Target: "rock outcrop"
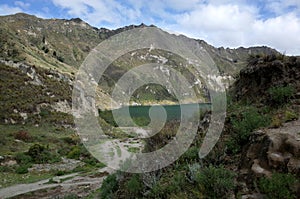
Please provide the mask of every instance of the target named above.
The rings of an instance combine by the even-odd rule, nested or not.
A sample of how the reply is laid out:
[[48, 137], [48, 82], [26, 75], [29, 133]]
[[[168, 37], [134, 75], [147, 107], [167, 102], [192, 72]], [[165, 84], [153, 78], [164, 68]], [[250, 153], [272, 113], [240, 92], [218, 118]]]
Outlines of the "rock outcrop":
[[[298, 120], [286, 123], [280, 128], [270, 128], [256, 131], [252, 135], [249, 143], [245, 146], [241, 157], [241, 161], [239, 167], [239, 180], [245, 182], [251, 187], [256, 179], [263, 177], [270, 177], [274, 172], [285, 173], [291, 173], [300, 178], [300, 118]], [[300, 190], [300, 185], [298, 185], [298, 189]]]
[[236, 82], [232, 86], [232, 93], [234, 93], [234, 98], [237, 100], [246, 100], [249, 102], [267, 102], [269, 97], [268, 93], [268, 89], [275, 86], [280, 86], [293, 85], [296, 90], [300, 90], [300, 57], [285, 57], [282, 55], [279, 57], [275, 55], [270, 56], [266, 55], [261, 57], [254, 57], [249, 60], [249, 65], [245, 68], [240, 71], [240, 76]]

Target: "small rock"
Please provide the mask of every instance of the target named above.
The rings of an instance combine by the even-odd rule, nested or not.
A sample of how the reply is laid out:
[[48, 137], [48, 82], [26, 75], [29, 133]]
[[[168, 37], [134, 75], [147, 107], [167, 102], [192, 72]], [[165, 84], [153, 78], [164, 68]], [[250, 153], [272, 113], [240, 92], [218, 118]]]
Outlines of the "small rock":
[[18, 163], [14, 160], [9, 160], [5, 162], [1, 165], [6, 166], [10, 166], [15, 165]]
[[59, 177], [53, 177], [52, 180], [52, 182], [56, 183], [60, 183], [61, 181]]
[[251, 170], [256, 174], [261, 175], [265, 175], [270, 176], [271, 174], [271, 172], [263, 168], [259, 165], [259, 160], [255, 159], [257, 160], [254, 160], [254, 164], [252, 165]]

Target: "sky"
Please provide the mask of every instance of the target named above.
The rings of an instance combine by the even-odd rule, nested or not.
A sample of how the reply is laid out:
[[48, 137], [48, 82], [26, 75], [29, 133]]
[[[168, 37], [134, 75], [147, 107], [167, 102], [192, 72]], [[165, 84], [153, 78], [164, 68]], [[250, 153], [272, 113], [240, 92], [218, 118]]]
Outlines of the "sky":
[[268, 46], [276, 49], [280, 52], [289, 55], [300, 55], [300, 0], [190, 0], [87, 0], [26, 0], [22, 1], [8, 0], [0, 0], [0, 15], [7, 15], [22, 12], [35, 15], [42, 18], [60, 18], [69, 19], [78, 17], [95, 27], [103, 27], [111, 29], [115, 29], [127, 25], [144, 23], [148, 25], [154, 24], [160, 28], [174, 33], [183, 34], [189, 37], [203, 40], [216, 47], [222, 47], [236, 48], [242, 46], [246, 47], [253, 46]]

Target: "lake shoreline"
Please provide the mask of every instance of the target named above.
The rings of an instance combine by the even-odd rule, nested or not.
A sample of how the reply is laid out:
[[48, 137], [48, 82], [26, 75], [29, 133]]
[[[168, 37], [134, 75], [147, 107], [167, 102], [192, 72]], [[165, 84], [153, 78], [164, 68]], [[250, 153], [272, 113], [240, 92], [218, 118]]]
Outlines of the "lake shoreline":
[[196, 104], [207, 105], [211, 105], [211, 102], [193, 102], [191, 103], [183, 103], [181, 104], [177, 103], [171, 104], [173, 103], [165, 104], [157, 104], [159, 103], [151, 104], [133, 104], [123, 105], [118, 107], [114, 107], [110, 109], [103, 109], [103, 110], [99, 108], [97, 109], [100, 111], [111, 111], [127, 107], [145, 107], [160, 106], [167, 107], [174, 106], [187, 105]]

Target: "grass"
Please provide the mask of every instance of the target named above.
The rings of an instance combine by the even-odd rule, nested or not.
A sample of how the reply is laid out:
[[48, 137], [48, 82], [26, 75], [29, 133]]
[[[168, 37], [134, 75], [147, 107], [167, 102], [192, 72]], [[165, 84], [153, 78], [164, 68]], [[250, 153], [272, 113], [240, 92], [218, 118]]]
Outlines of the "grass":
[[138, 153], [140, 150], [140, 148], [136, 147], [130, 147], [129, 146], [128, 151], [134, 153]]
[[[31, 146], [35, 143], [39, 143], [45, 145], [49, 145], [51, 149], [63, 147], [64, 143], [63, 139], [66, 137], [75, 137], [75, 133], [73, 130], [64, 128], [58, 128], [52, 125], [42, 125], [38, 127], [31, 125], [3, 125], [3, 123], [0, 127], [0, 137], [4, 138], [1, 142], [2, 146], [0, 148], [0, 155], [13, 155], [19, 152], [23, 152], [28, 150], [30, 146]], [[16, 141], [14, 135], [20, 131], [27, 131], [32, 138], [31, 142]]]
[[47, 104], [45, 109], [49, 109], [50, 104], [53, 104], [59, 101], [64, 101], [71, 102], [71, 89], [68, 83], [64, 81], [59, 81], [54, 78], [50, 78], [48, 75], [56, 76], [56, 74], [48, 70], [32, 66], [31, 69], [36, 71], [37, 77], [43, 85], [38, 85], [31, 83], [32, 79], [24, 73], [17, 69], [1, 64], [0, 65], [0, 122], [3, 123], [7, 120], [13, 119], [16, 123], [22, 123], [23, 119], [20, 115], [20, 113], [27, 113], [28, 119], [26, 119], [26, 123], [44, 123], [73, 124], [73, 119], [71, 115], [53, 111], [51, 112], [48, 110], [48, 114], [42, 114], [36, 113], [38, 110], [36, 105], [41, 104]]
[[54, 176], [54, 173], [50, 172], [42, 172], [44, 173], [36, 172], [31, 172], [24, 174], [18, 174], [10, 172], [1, 172], [0, 175], [0, 184], [2, 188], [10, 186], [16, 184], [20, 184], [25, 183], [23, 184], [29, 183], [33, 183], [42, 180], [50, 178]]
[[[60, 172], [53, 170], [48, 172], [44, 171], [27, 171], [27, 168], [31, 166], [34, 162], [32, 159], [24, 159], [30, 149], [37, 144], [41, 146], [45, 146], [49, 153], [57, 156], [58, 157], [65, 156], [74, 149], [80, 149], [79, 157], [75, 157], [86, 164], [71, 170], [63, 171], [64, 173], [81, 172], [90, 172], [96, 170], [105, 166], [90, 155], [83, 145], [80, 144], [80, 140], [73, 130], [64, 128], [59, 128], [49, 124], [45, 124], [38, 127], [31, 125], [0, 125], [0, 136], [4, 138], [1, 141], [0, 154], [5, 157], [10, 156], [13, 158], [17, 157], [22, 158], [17, 164], [10, 166], [1, 166], [0, 184], [3, 188], [14, 184], [25, 183], [30, 183], [56, 176]], [[25, 141], [15, 141], [15, 134], [21, 131], [22, 132], [26, 132], [26, 134], [20, 134], [30, 137], [30, 139]]]
[[296, 177], [290, 174], [288, 174], [274, 173], [271, 178], [268, 178], [264, 177], [259, 180], [259, 187], [260, 189], [267, 199], [273, 199], [277, 198], [284, 199], [295, 199], [296, 197], [296, 193], [295, 186], [298, 181]]

